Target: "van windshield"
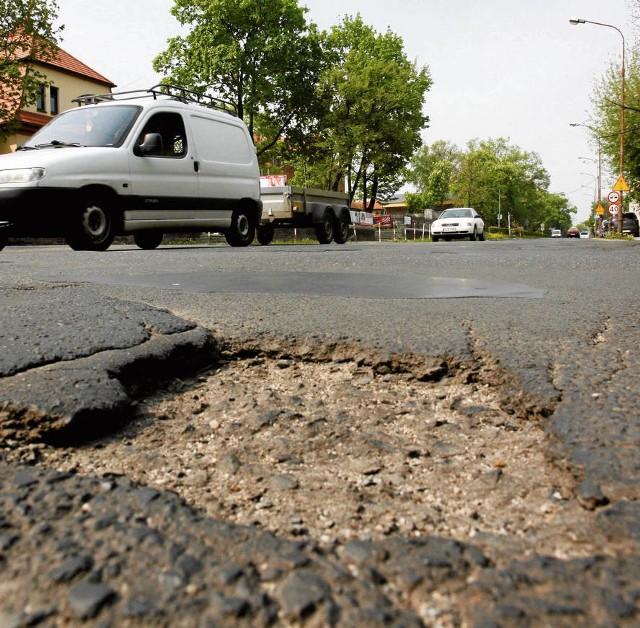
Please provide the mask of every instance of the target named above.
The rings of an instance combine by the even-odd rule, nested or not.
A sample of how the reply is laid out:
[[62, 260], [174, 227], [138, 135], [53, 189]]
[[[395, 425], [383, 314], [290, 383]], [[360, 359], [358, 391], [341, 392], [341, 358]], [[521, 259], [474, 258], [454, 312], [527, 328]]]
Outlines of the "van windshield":
[[122, 144], [141, 109], [138, 105], [122, 105], [103, 107], [99, 105], [83, 107], [65, 112], [56, 117], [22, 145], [22, 149], [32, 149], [52, 147], [68, 146], [118, 147]]

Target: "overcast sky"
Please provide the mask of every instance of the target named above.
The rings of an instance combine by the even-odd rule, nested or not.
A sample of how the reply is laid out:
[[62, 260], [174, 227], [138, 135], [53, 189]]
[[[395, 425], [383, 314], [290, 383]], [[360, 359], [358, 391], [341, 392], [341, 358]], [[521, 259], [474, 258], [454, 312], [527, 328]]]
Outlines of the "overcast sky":
[[[638, 2], [626, 0], [299, 0], [299, 5], [308, 7], [307, 19], [325, 30], [342, 21], [343, 16], [360, 13], [365, 22], [381, 33], [389, 28], [404, 40], [407, 57], [429, 68], [434, 83], [426, 99], [425, 110], [431, 121], [423, 134], [426, 144], [445, 139], [463, 148], [469, 140], [505, 137], [523, 150], [537, 152], [551, 176], [551, 191], [564, 193], [578, 209], [577, 222], [585, 219], [594, 198], [596, 163], [578, 158], [596, 159], [596, 149], [589, 144], [586, 129], [568, 125], [587, 121], [590, 109], [589, 95], [596, 80], [602, 76], [611, 61], [620, 62], [623, 40], [614, 29], [589, 24], [570, 26], [569, 19], [575, 17], [616, 26], [623, 32], [628, 50], [637, 40], [631, 17]], [[65, 25], [61, 47], [124, 89], [148, 87], [158, 80], [151, 67], [152, 59], [165, 48], [166, 39], [179, 33], [179, 26], [170, 14], [172, 0], [58, 0], [60, 22]], [[618, 176], [603, 178], [603, 191], [605, 195]]]

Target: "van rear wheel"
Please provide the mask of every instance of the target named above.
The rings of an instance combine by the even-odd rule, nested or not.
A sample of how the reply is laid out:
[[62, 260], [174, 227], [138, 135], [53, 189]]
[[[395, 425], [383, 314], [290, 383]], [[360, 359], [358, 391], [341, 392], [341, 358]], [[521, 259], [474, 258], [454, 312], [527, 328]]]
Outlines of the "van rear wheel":
[[139, 248], [145, 250], [151, 250], [157, 248], [162, 243], [163, 237], [163, 233], [154, 231], [144, 231], [133, 234], [134, 242]]
[[65, 239], [68, 245], [75, 250], [81, 250], [106, 251], [112, 243], [115, 235], [113, 211], [110, 204], [105, 198], [89, 196], [82, 200], [70, 226]]
[[225, 238], [229, 245], [236, 247], [245, 247], [251, 244], [255, 235], [255, 224], [251, 215], [246, 209], [235, 209], [232, 214], [231, 224], [225, 233]]

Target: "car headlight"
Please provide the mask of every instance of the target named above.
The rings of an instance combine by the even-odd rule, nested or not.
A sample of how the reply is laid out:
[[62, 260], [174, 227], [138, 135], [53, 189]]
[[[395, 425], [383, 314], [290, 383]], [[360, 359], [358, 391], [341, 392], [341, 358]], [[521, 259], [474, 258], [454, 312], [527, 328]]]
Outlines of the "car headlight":
[[27, 183], [41, 180], [45, 175], [46, 171], [44, 168], [38, 167], [32, 168], [14, 169], [0, 170], [0, 184], [6, 184]]

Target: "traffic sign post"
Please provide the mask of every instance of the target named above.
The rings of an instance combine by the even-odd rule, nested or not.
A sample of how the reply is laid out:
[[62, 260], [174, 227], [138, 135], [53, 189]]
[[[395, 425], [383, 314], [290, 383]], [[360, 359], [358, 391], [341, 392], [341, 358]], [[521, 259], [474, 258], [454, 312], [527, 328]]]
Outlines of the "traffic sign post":
[[622, 226], [622, 221], [623, 191], [629, 191], [629, 187], [622, 174], [608, 195], [609, 206], [608, 211], [613, 220], [617, 219], [618, 223], [616, 231], [621, 232]]

